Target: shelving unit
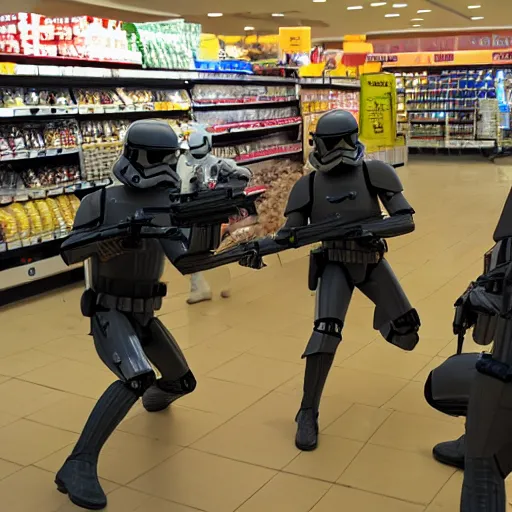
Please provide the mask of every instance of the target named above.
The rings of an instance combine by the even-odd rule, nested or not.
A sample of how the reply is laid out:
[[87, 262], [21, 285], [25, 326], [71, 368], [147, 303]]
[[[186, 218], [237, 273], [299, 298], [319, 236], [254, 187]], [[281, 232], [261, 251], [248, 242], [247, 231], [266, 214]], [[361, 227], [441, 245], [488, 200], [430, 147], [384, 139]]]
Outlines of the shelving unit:
[[495, 70], [459, 69], [447, 69], [416, 72], [401, 71], [394, 74], [397, 78], [398, 110], [398, 131], [407, 133], [407, 144], [409, 148], [454, 149], [491, 149], [497, 145], [498, 133]]

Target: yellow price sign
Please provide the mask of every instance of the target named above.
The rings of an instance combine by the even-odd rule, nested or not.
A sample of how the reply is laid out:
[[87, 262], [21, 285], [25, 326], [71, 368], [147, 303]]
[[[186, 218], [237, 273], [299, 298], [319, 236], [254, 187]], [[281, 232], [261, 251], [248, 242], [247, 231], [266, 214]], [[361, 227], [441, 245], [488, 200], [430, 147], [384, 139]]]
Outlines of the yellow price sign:
[[3, 75], [14, 75], [16, 67], [15, 63], [5, 62], [0, 62], [0, 74]]
[[282, 53], [309, 53], [311, 50], [311, 27], [280, 27], [279, 32], [279, 47]]

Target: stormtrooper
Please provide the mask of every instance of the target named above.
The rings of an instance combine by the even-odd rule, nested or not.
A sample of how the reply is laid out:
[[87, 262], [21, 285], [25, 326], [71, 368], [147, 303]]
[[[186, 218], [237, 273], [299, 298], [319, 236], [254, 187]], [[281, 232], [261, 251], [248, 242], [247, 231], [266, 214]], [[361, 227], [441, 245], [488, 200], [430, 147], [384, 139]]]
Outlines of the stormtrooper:
[[[390, 266], [384, 257], [388, 247], [383, 239], [408, 234], [414, 230], [413, 209], [402, 194], [403, 187], [393, 167], [380, 161], [364, 160], [364, 147], [358, 139], [358, 125], [351, 113], [341, 110], [334, 110], [323, 115], [319, 120], [311, 142], [315, 145], [309, 159], [314, 171], [300, 179], [292, 188], [285, 211], [286, 223], [276, 235], [275, 243], [284, 247], [302, 246], [307, 242], [322, 241], [321, 247], [310, 253], [309, 288], [316, 293], [316, 309], [313, 331], [303, 355], [306, 364], [302, 402], [296, 418], [297, 425], [296, 446], [302, 450], [315, 450], [318, 442], [318, 418], [321, 395], [338, 346], [341, 341], [343, 326], [354, 288], [358, 289], [375, 303], [375, 309], [373, 325], [389, 343], [401, 349], [409, 351], [414, 349], [419, 339], [420, 319], [407, 298]], [[383, 219], [379, 199], [390, 216]]]
[[[177, 342], [155, 314], [166, 294], [166, 286], [161, 280], [166, 257], [184, 274], [200, 271], [240, 260], [244, 251], [216, 256], [213, 251], [219, 242], [220, 225], [245, 202], [254, 202], [244, 191], [248, 177], [246, 173], [225, 173], [215, 186], [218, 190], [182, 197], [180, 193], [180, 180], [176, 170], [179, 148], [177, 136], [167, 123], [159, 121], [136, 121], [127, 131], [122, 155], [114, 166], [113, 172], [120, 184], [87, 195], [81, 202], [70, 237], [62, 244], [61, 253], [67, 265], [87, 261], [89, 287], [81, 298], [81, 312], [91, 320], [91, 332], [98, 355], [104, 363], [118, 378], [98, 400], [72, 452], [56, 475], [55, 481], [59, 491], [67, 493], [74, 504], [89, 509], [103, 509], [106, 505], [106, 497], [98, 480], [97, 467], [100, 451], [109, 437], [140, 397], [147, 412], [164, 410], [176, 400], [195, 390], [196, 381]], [[180, 221], [189, 231], [187, 237], [175, 224]], [[171, 195], [174, 199], [174, 210], [170, 209]], [[157, 369], [161, 377], [157, 379], [153, 367]]]
[[[505, 512], [507, 506], [504, 480], [512, 470], [512, 355], [511, 347], [512, 335], [512, 190], [506, 202], [494, 234], [495, 245], [484, 257], [484, 273], [473, 282], [455, 304], [454, 332], [459, 338], [457, 353], [430, 374], [425, 385], [425, 397], [430, 405], [443, 413], [454, 416], [466, 416], [466, 434], [457, 440], [441, 443], [434, 447], [433, 454], [438, 461], [464, 470], [464, 476], [460, 512]], [[473, 353], [462, 354], [465, 330], [473, 328], [473, 340], [482, 347], [493, 342], [492, 352], [479, 354]]]
[[[188, 148], [178, 161], [177, 171], [181, 181], [181, 194], [189, 194], [217, 183], [219, 179], [223, 180], [225, 176], [232, 177], [236, 176], [250, 181], [251, 173], [249, 169], [238, 166], [233, 159], [221, 159], [211, 154], [212, 148], [212, 135], [204, 129], [200, 128], [191, 133], [188, 139]], [[212, 293], [209, 284], [201, 273], [192, 273], [191, 278], [191, 288], [187, 303], [192, 304], [212, 299]], [[230, 297], [229, 282], [227, 282], [221, 292], [221, 297], [226, 298]]]

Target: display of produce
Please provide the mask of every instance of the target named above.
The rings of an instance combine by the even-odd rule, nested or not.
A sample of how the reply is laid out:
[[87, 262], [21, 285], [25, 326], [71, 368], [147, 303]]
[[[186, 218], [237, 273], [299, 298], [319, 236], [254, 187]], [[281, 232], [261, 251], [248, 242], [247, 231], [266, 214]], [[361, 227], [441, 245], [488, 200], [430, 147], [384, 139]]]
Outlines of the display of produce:
[[54, 198], [16, 202], [6, 206], [0, 206], [0, 252], [37, 244], [64, 237], [71, 230], [79, 203], [77, 196], [60, 195]]
[[208, 84], [195, 85], [192, 90], [192, 95], [193, 105], [198, 106], [221, 105], [247, 103], [261, 103], [284, 102], [297, 100], [297, 94], [295, 85], [272, 86], [262, 85], [256, 85], [248, 83], [241, 85], [223, 85], [223, 86]]
[[252, 183], [255, 185], [266, 186], [267, 190], [258, 204], [259, 223], [263, 234], [275, 233], [283, 224], [285, 220], [284, 216], [284, 212], [289, 194], [291, 189], [295, 183], [305, 172], [301, 161], [284, 158], [276, 160], [270, 160], [250, 165], [250, 168], [253, 173]]

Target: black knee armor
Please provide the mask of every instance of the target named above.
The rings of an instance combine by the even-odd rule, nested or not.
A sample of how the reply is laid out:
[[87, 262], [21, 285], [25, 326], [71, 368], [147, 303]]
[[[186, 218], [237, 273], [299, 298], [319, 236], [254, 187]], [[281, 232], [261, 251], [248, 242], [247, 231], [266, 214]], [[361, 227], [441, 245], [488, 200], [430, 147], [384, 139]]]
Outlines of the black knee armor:
[[392, 344], [409, 351], [413, 350], [419, 341], [418, 331], [421, 324], [419, 316], [415, 309], [412, 309], [406, 313], [390, 323], [390, 330], [385, 339]]
[[190, 370], [184, 376], [177, 380], [172, 382], [165, 381], [160, 379], [157, 382], [158, 387], [167, 393], [171, 393], [177, 395], [185, 395], [190, 393], [194, 391], [196, 387], [197, 382], [194, 376]]
[[338, 319], [330, 318], [319, 318], [314, 323], [314, 331], [318, 333], [323, 334], [330, 336], [337, 337], [340, 341], [342, 337], [343, 322]]
[[153, 385], [156, 380], [156, 377], [154, 373], [149, 373], [147, 374], [141, 375], [124, 383], [127, 387], [135, 393], [139, 398], [143, 396], [147, 389], [148, 389]]

